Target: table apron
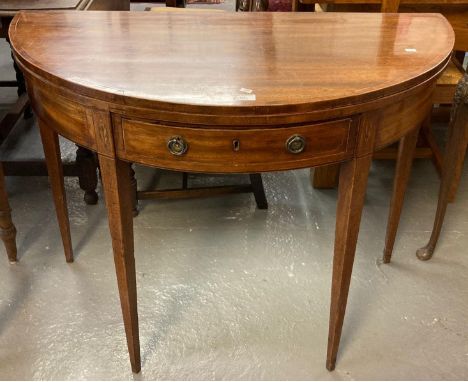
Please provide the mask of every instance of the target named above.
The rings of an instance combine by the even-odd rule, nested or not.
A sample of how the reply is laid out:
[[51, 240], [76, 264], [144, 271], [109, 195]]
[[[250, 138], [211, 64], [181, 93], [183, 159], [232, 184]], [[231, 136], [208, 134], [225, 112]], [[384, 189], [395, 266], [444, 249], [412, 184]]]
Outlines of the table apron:
[[[208, 125], [163, 121], [153, 118], [148, 119], [148, 115], [154, 116], [157, 111], [141, 109], [137, 114], [133, 107], [130, 113], [121, 113], [110, 105], [104, 111], [102, 102], [77, 95], [75, 99], [72, 92], [57, 92], [55, 87], [37, 77], [27, 75], [28, 90], [33, 107], [38, 117], [59, 134], [80, 145], [104, 155], [154, 167], [191, 172], [224, 173], [247, 173], [304, 168], [346, 161], [354, 157], [363, 156], [397, 141], [414, 129], [419, 127], [430, 111], [434, 81], [428, 81], [407, 91], [405, 98], [398, 94], [393, 103], [386, 102], [379, 108], [365, 111], [334, 119], [302, 123], [260, 126], [238, 125]], [[181, 156], [171, 154], [167, 145], [169, 140], [176, 137], [183, 139], [188, 145], [187, 151]], [[292, 153], [287, 149], [286, 142], [296, 135], [305, 141], [305, 147], [300, 153]]]

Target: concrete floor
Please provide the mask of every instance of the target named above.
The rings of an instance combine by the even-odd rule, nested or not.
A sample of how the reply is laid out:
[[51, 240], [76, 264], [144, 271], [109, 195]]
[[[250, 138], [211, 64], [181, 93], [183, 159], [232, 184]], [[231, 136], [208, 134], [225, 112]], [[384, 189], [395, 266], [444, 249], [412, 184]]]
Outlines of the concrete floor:
[[[266, 211], [256, 210], [252, 195], [237, 195], [202, 200], [142, 202], [140, 215], [135, 219], [135, 240], [142, 360], [142, 374], [131, 375], [120, 309], [105, 210], [101, 199], [97, 206], [85, 206], [76, 179], [66, 178], [76, 262], [65, 264], [47, 178], [41, 177], [6, 179], [17, 230], [20, 263], [9, 266], [5, 253], [0, 253], [0, 379], [108, 379], [112, 380], [141, 379], [338, 379], [430, 379], [459, 380], [468, 378], [468, 172], [466, 168], [457, 202], [450, 206], [435, 258], [428, 262], [420, 262], [414, 255], [416, 249], [427, 242], [434, 217], [439, 179], [429, 161], [417, 161], [414, 166], [392, 264], [383, 266], [381, 259], [394, 166], [393, 162], [375, 162], [371, 173], [337, 367], [331, 374], [325, 368], [336, 197], [336, 191], [312, 190], [306, 170], [265, 174], [264, 181], [270, 208]], [[36, 127], [23, 122], [19, 132], [2, 147], [2, 159], [40, 157], [41, 151]], [[159, 173], [153, 169], [136, 168], [141, 189], [151, 184], [174, 185], [181, 181], [178, 174]], [[13, 78], [6, 44], [0, 46], [0, 78]], [[194, 179], [195, 183], [240, 182], [242, 177]], [[1, 90], [0, 102], [5, 105], [15, 100], [14, 90]], [[74, 146], [63, 140], [65, 161], [73, 157]]]

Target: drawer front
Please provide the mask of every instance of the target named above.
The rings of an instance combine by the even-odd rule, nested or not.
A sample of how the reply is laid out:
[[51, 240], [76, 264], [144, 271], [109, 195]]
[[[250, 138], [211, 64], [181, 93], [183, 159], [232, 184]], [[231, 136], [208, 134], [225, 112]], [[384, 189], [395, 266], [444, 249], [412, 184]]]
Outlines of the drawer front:
[[135, 162], [163, 168], [183, 171], [228, 173], [229, 172], [258, 172], [301, 168], [343, 160], [353, 155], [354, 141], [353, 125], [351, 119], [304, 126], [264, 129], [226, 129], [192, 128], [169, 126], [122, 118], [117, 124], [117, 153], [120, 158]]

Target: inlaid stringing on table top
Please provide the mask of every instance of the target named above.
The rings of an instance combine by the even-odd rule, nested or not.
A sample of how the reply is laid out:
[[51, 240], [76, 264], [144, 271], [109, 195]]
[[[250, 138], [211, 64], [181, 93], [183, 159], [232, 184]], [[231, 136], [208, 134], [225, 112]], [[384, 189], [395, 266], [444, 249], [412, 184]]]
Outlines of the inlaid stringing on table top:
[[399, 140], [403, 155], [398, 168], [409, 168], [419, 127], [431, 106], [431, 95], [436, 79], [448, 62], [454, 42], [453, 32], [444, 17], [433, 14], [360, 14], [255, 13], [239, 14], [124, 13], [20, 12], [13, 21], [10, 32], [14, 54], [26, 77], [32, 105], [38, 118], [65, 250], [72, 257], [70, 233], [63, 183], [57, 133], [98, 153], [113, 245], [115, 264], [132, 370], [138, 372], [141, 368], [139, 341], [130, 185], [130, 162], [168, 169], [198, 172], [256, 172], [292, 169], [342, 162], [338, 197], [327, 364], [329, 370], [334, 370], [344, 316], [367, 180], [373, 152]]

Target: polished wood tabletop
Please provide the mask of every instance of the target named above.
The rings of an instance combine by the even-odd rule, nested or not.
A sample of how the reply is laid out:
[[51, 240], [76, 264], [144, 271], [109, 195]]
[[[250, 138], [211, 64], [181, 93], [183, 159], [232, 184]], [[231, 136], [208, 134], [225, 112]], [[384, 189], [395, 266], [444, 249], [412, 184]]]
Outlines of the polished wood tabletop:
[[[400, 141], [394, 193], [401, 196], [404, 192], [419, 127], [432, 106], [431, 98], [436, 79], [448, 63], [454, 43], [453, 31], [447, 21], [438, 14], [386, 14], [188, 13], [126, 13], [20, 12], [12, 22], [10, 36], [15, 57], [26, 77], [30, 99], [39, 122], [64, 247], [68, 261], [73, 259], [58, 136], [62, 135], [98, 153], [114, 251], [114, 260], [132, 370], [138, 372], [141, 366], [138, 327], [132, 212], [131, 163], [192, 172], [246, 173], [294, 169], [341, 162], [337, 210], [327, 359], [326, 368], [334, 370], [340, 340], [368, 176], [373, 153], [381, 147]], [[391, 203], [389, 220], [396, 231], [401, 203]]]
[[[28, 39], [29, 45], [17, 49], [27, 49], [28, 57], [23, 61], [25, 65], [35, 70], [47, 69], [45, 75], [66, 86], [79, 86], [81, 92], [107, 100], [128, 102], [130, 98], [152, 100], [151, 106], [158, 107], [162, 104], [179, 103], [209, 108], [211, 106], [242, 106], [243, 110], [265, 108], [271, 113], [274, 106], [278, 111], [318, 109], [332, 103], [334, 108], [340, 104], [359, 103], [369, 99], [404, 90], [414, 84], [415, 79], [430, 78], [438, 69], [453, 38], [452, 30], [440, 15], [392, 15], [346, 14], [338, 16], [326, 13], [311, 16], [307, 14], [271, 14], [204, 13], [195, 15], [170, 13], [154, 15], [149, 13], [139, 12], [130, 14], [117, 13], [68, 14], [62, 23], [63, 14], [20, 14], [15, 25], [15, 38], [20, 40]], [[70, 23], [81, 33], [70, 34]], [[31, 26], [37, 28], [38, 33], [29, 34]], [[75, 59], [62, 61], [63, 56]], [[100, 28], [88, 28], [91, 23]], [[324, 72], [334, 73], [324, 77]], [[248, 94], [243, 89], [252, 90]]]

